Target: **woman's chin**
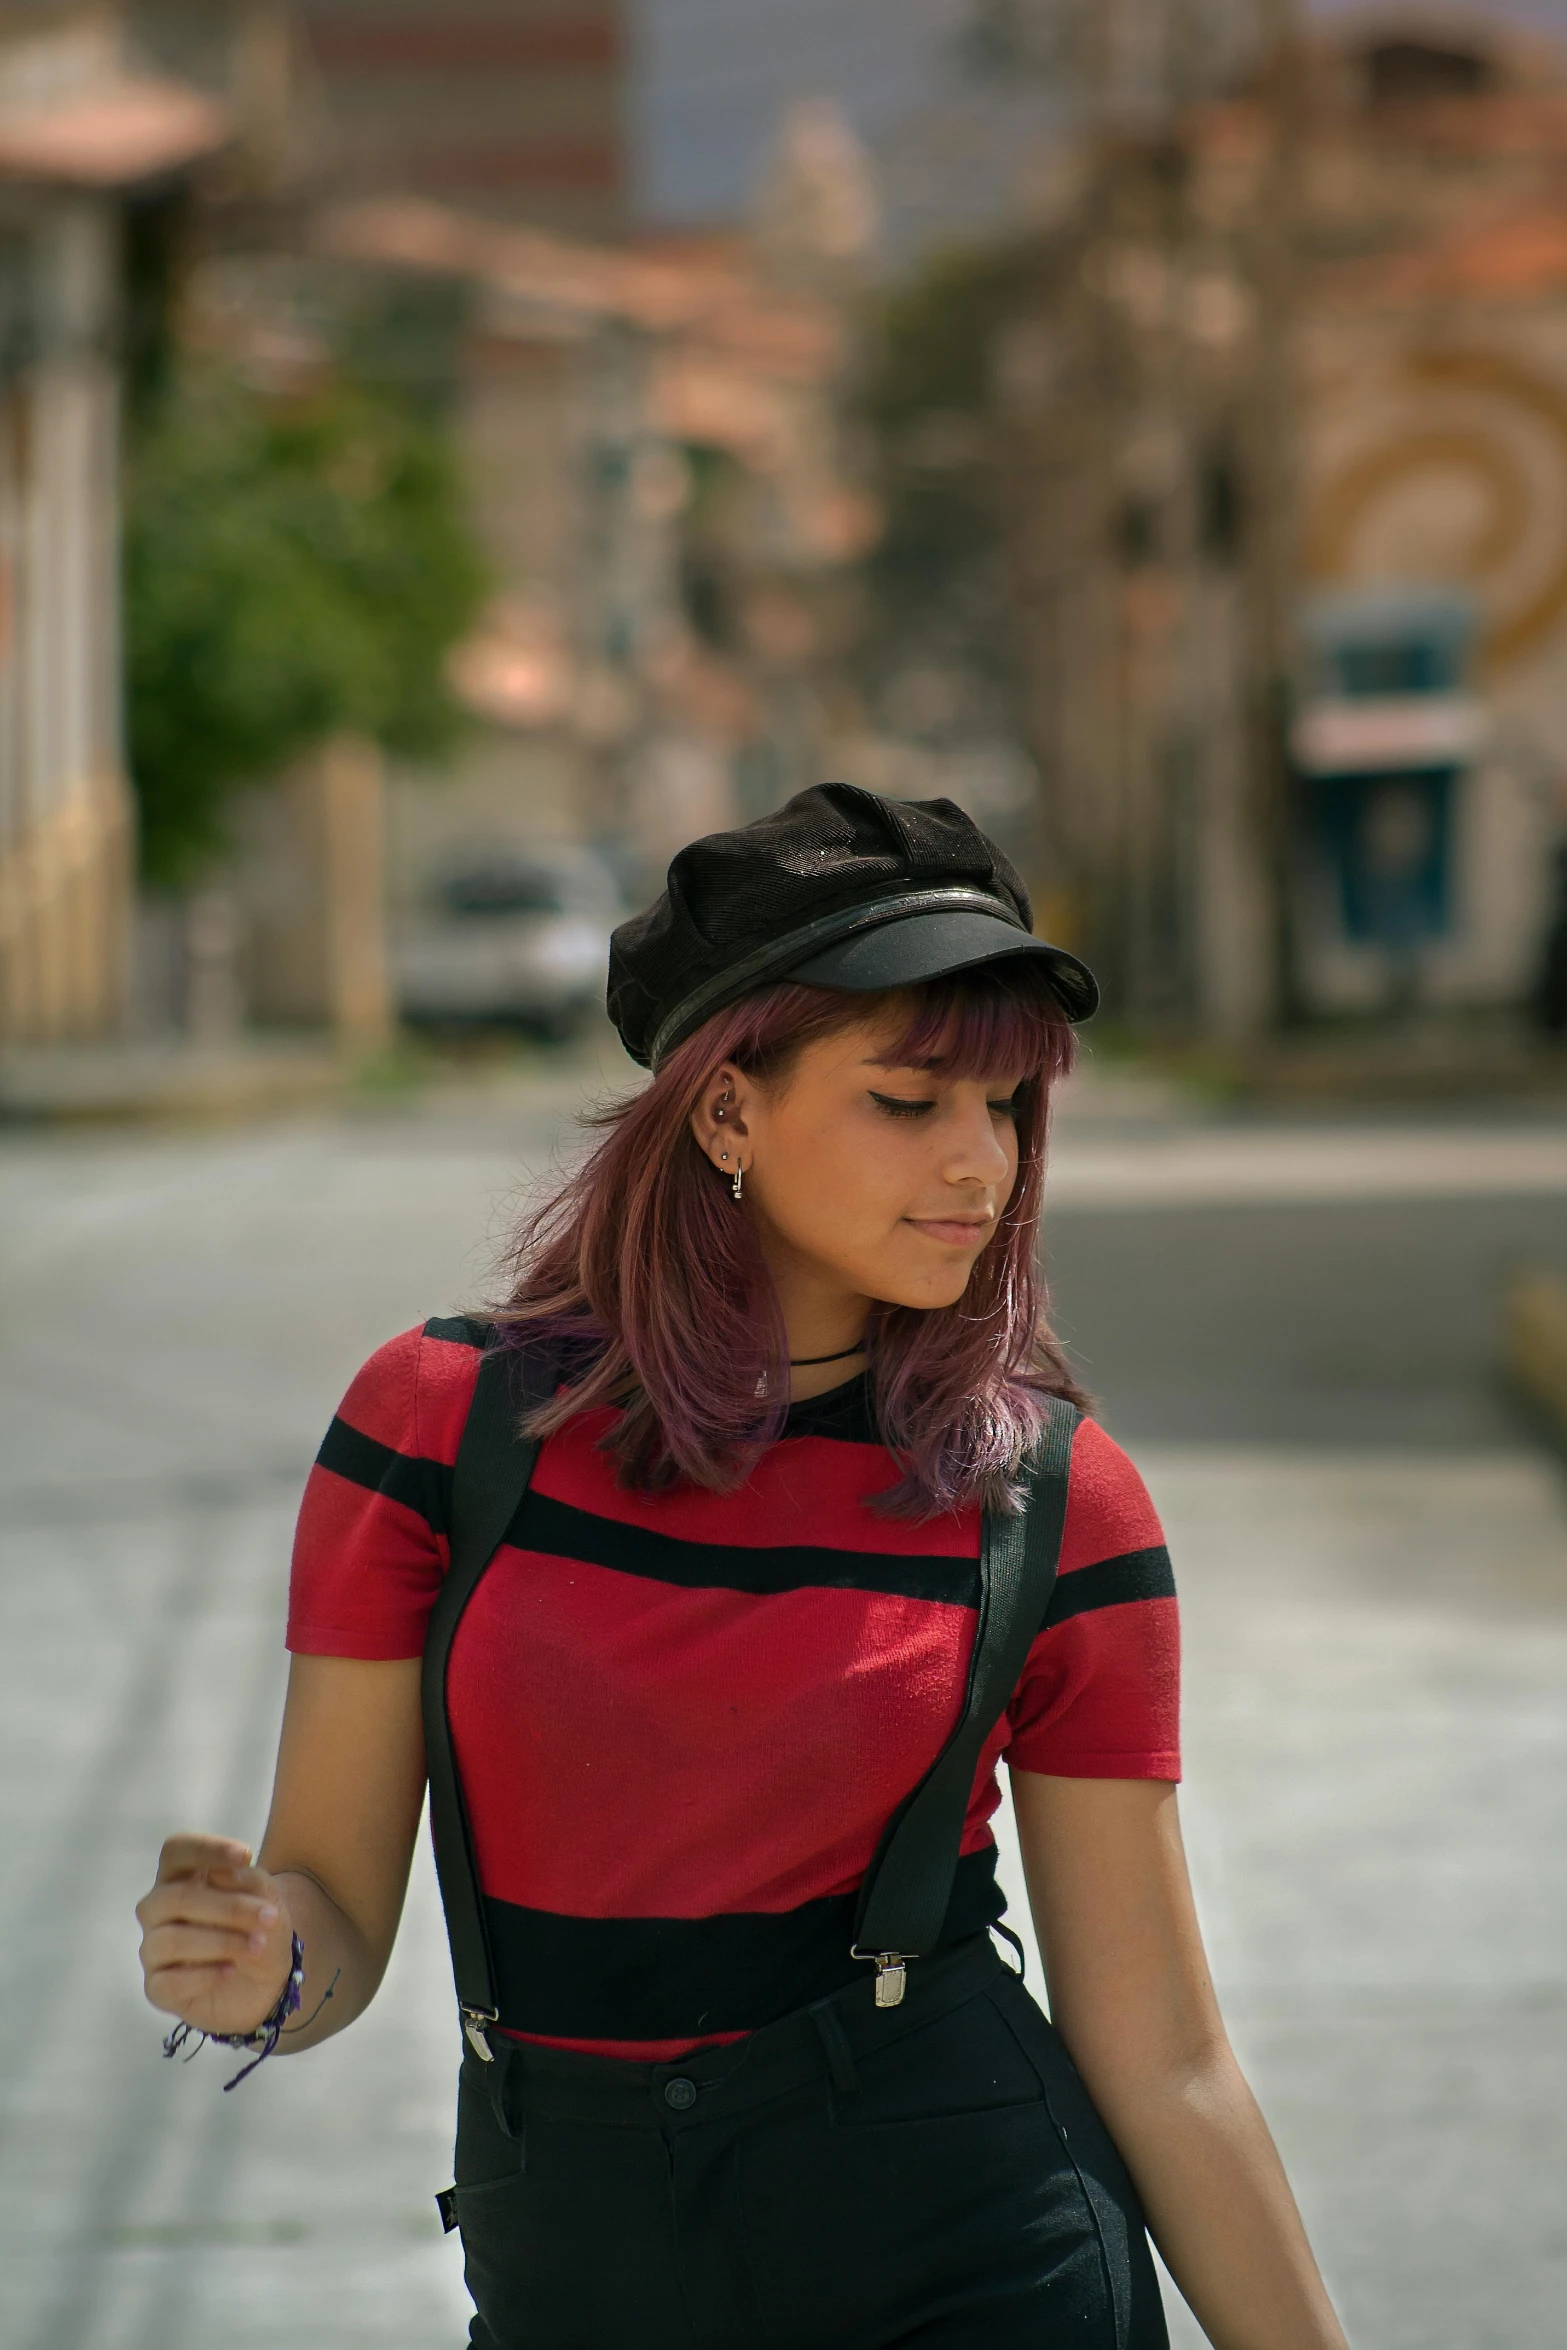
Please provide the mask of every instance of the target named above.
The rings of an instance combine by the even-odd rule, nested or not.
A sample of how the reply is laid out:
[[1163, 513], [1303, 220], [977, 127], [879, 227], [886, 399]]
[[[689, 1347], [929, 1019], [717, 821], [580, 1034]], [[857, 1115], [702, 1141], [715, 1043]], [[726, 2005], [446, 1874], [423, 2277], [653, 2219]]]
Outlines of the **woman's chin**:
[[919, 1311], [941, 1310], [957, 1304], [968, 1286], [972, 1265], [968, 1261], [947, 1271], [926, 1272], [922, 1275], [886, 1276], [869, 1292], [880, 1305]]

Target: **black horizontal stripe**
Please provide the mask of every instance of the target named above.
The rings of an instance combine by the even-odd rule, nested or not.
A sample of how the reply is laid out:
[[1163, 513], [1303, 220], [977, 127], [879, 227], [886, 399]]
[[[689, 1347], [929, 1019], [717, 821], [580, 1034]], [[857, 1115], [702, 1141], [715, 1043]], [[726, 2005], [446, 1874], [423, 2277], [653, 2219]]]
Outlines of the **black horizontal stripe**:
[[318, 1465], [356, 1484], [416, 1511], [437, 1535], [450, 1531], [452, 1467], [430, 1459], [404, 1455], [361, 1432], [339, 1417], [334, 1417], [316, 1457]]
[[[700, 1918], [577, 1918], [486, 1899], [501, 2023], [515, 2031], [589, 2040], [660, 2040], [756, 2029], [867, 1974], [865, 1963], [850, 1958], [856, 1894], [808, 1902], [783, 1913], [732, 1913]], [[995, 1878], [994, 1845], [961, 1858], [941, 1938], [942, 1947], [984, 1930], [1006, 1906]]]
[[489, 1344], [494, 1332], [494, 1325], [472, 1317], [431, 1318], [423, 1326], [422, 1335], [450, 1343], [464, 1345], [482, 1352]]
[[853, 1589], [977, 1607], [979, 1562], [972, 1558], [864, 1552], [815, 1545], [743, 1546], [686, 1540], [620, 1522], [530, 1491], [514, 1516], [505, 1539], [514, 1546], [690, 1589], [727, 1589], [765, 1596], [807, 1588]]
[[1059, 1579], [1045, 1616], [1046, 1630], [1081, 1613], [1147, 1600], [1175, 1596], [1175, 1584], [1167, 1549], [1162, 1544], [1096, 1562]]

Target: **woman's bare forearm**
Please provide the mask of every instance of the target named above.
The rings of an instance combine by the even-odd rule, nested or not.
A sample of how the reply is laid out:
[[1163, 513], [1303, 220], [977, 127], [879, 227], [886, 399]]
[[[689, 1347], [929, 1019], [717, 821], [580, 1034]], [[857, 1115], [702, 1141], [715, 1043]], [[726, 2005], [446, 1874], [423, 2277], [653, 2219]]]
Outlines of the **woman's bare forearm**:
[[1159, 2251], [1216, 2350], [1344, 2350], [1344, 2342], [1274, 2145], [1227, 2041], [1204, 1954], [1181, 1845], [1174, 1788], [1163, 1783], [1072, 1779], [1013, 1773], [1019, 1836], [1056, 2024], [1137, 2185]]
[[316, 1879], [307, 1871], [277, 1866], [270, 1871], [285, 1901], [292, 1928], [298, 1934], [305, 1953], [305, 1972], [299, 2015], [280, 2037], [279, 2053], [293, 2053], [315, 2046], [355, 2020], [370, 2005], [384, 1974], [389, 1952], [377, 1948]]
[[293, 1661], [273, 1801], [258, 1863], [277, 1881], [306, 1954], [299, 2024], [280, 2044], [294, 2052], [317, 2044], [350, 2023], [369, 2006], [383, 1978], [398, 1928], [422, 1800], [424, 1776], [416, 1662], [381, 1663], [298, 1656]]
[[1138, 2188], [1152, 2235], [1167, 2266], [1215, 2350], [1344, 2350], [1345, 2337], [1328, 2298], [1276, 2148], [1252, 2093], [1227, 2045], [1221, 2043], [1201, 2062], [1159, 2080], [1123, 2078], [1102, 2063], [1079, 2066]]
[[304, 1977], [299, 2014], [285, 2027], [279, 2048], [292, 2052], [319, 2043], [363, 2013], [381, 1983], [397, 1931], [425, 1787], [417, 1660], [364, 1660], [296, 1655], [291, 1671], [271, 1813], [257, 1864], [247, 1846], [231, 1837], [189, 1832], [166, 1839], [154, 1884], [136, 1908], [143, 1931], [141, 1955], [148, 2001], [198, 2031], [223, 2035], [253, 2031], [272, 2015], [289, 1981], [293, 1936], [304, 1946]]

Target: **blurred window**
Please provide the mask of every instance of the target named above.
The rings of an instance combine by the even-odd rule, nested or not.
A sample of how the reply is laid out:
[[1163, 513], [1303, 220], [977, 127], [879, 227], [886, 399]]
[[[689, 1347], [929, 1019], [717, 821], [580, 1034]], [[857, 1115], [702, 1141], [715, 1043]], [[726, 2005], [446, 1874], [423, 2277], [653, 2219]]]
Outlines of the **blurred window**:
[[1453, 923], [1453, 817], [1456, 770], [1444, 768], [1393, 775], [1371, 773], [1313, 778], [1310, 800], [1319, 845], [1335, 883], [1343, 929], [1348, 939], [1405, 953], [1450, 931]]
[[36, 322], [33, 295], [33, 256], [30, 238], [20, 229], [0, 226], [0, 377], [10, 377], [26, 367], [35, 356]]
[[1122, 500], [1115, 518], [1115, 534], [1118, 557], [1123, 566], [1134, 569], [1156, 562], [1160, 553], [1160, 509], [1151, 498], [1132, 495]]
[[1199, 477], [1199, 532], [1202, 549], [1212, 562], [1233, 563], [1238, 559], [1242, 545], [1242, 486], [1234, 454], [1222, 447], [1213, 447], [1204, 458]]
[[1481, 50], [1408, 38], [1383, 40], [1371, 46], [1365, 55], [1367, 94], [1372, 106], [1393, 106], [1447, 99], [1480, 97], [1492, 88], [1495, 77], [1492, 62]]
[[1327, 659], [1337, 691], [1349, 699], [1441, 693], [1458, 690], [1462, 682], [1458, 650], [1450, 643], [1434, 637], [1412, 637], [1403, 639], [1342, 643], [1332, 648]]

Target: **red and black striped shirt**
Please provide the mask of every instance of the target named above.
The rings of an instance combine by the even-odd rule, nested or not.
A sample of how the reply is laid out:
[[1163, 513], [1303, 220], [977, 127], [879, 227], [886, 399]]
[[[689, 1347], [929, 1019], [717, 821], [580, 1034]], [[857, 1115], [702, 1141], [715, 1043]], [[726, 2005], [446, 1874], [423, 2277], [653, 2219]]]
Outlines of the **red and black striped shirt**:
[[[505, 2027], [519, 2033], [612, 2054], [660, 2060], [754, 2028], [858, 1976], [848, 1955], [856, 1893], [888, 1817], [944, 1746], [961, 1710], [977, 1614], [979, 1510], [914, 1524], [866, 1506], [897, 1477], [859, 1379], [799, 1406], [740, 1491], [625, 1492], [599, 1443], [608, 1415], [583, 1413], [543, 1444], [531, 1488], [457, 1629], [448, 1680], [453, 1739], [475, 1839]], [[1044, 1625], [976, 1774], [945, 1940], [979, 1931], [1002, 1911], [991, 1828], [998, 1762], [1060, 1776], [1177, 1778], [1178, 1636], [1173, 1581], [1158, 1522], [1136, 1469], [1096, 1424], [1084, 1422], [1076, 1440], [1059, 1579]], [[479, 1324], [436, 1320], [383, 1346], [354, 1380], [311, 1472], [296, 1533], [288, 1641], [295, 1652], [368, 1658], [416, 1658], [446, 1563], [452, 1469], [477, 1372]]]

